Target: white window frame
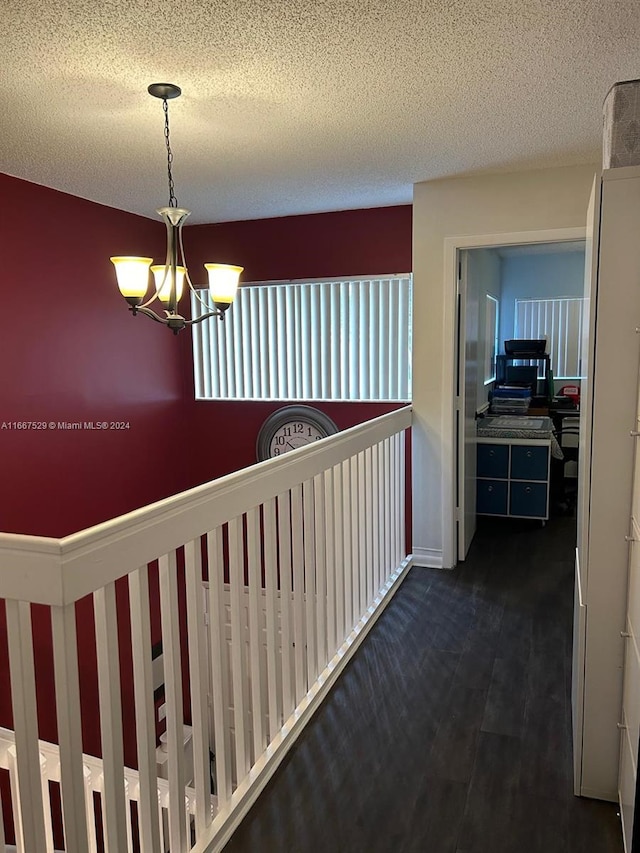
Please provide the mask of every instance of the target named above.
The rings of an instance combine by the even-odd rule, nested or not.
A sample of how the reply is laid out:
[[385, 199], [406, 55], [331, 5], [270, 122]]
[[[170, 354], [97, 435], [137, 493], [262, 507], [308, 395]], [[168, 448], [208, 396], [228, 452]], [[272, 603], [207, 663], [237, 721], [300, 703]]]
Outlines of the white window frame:
[[491, 384], [496, 378], [496, 359], [499, 349], [499, 310], [500, 304], [498, 298], [492, 295], [487, 293], [485, 303], [485, 341], [484, 364], [484, 385]]
[[[243, 284], [222, 323], [214, 317], [192, 327], [196, 400], [364, 401], [390, 402], [411, 400], [412, 274], [399, 274], [361, 278], [348, 278]], [[207, 311], [192, 295], [192, 315], [195, 319]]]

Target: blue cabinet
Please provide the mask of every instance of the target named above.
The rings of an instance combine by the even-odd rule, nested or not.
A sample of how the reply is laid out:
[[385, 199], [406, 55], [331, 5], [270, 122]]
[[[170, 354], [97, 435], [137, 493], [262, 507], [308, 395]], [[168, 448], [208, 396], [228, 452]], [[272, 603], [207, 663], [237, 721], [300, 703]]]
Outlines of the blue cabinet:
[[549, 513], [550, 440], [488, 439], [479, 438], [477, 448], [477, 514], [547, 520]]

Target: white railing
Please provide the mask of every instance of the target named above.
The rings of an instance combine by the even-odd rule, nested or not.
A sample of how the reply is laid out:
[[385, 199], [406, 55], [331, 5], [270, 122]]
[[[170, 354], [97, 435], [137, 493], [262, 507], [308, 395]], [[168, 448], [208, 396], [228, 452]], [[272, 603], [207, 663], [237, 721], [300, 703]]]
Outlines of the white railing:
[[[83, 758], [83, 766], [85, 790], [85, 805], [88, 834], [88, 848], [92, 853], [96, 853], [101, 847], [97, 829], [104, 806], [102, 799], [104, 788], [103, 763], [101, 759], [85, 754]], [[8, 771], [12, 798], [13, 812], [20, 818], [20, 804], [15, 737], [13, 731], [0, 727], [0, 767]], [[61, 778], [60, 748], [56, 745], [40, 740], [38, 744], [43, 801], [48, 801], [50, 784], [59, 785]], [[132, 804], [140, 802], [140, 779], [137, 770], [124, 767], [127, 831], [131, 851], [134, 835], [132, 824]], [[160, 850], [169, 850], [168, 831], [169, 785], [164, 778], [157, 778]], [[189, 786], [185, 790], [185, 815], [187, 832], [190, 832], [196, 809], [195, 790]], [[48, 850], [54, 850], [53, 828], [51, 819], [44, 821]], [[212, 814], [216, 811], [217, 801], [214, 795], [212, 799]], [[18, 836], [23, 835], [18, 828]]]
[[[110, 853], [132, 850], [220, 851], [314, 712], [410, 567], [405, 546], [405, 432], [412, 420], [408, 407], [301, 449], [60, 540], [0, 534], [0, 598], [5, 599], [15, 743], [7, 747], [17, 850], [50, 852], [56, 846], [89, 853], [98, 841]], [[94, 613], [102, 758], [95, 769], [83, 751], [76, 618], [76, 601], [90, 595]], [[59, 744], [57, 768], [44, 785], [43, 764], [52, 766], [38, 732], [36, 690], [31, 603], [48, 606], [55, 681], [55, 710]], [[160, 620], [167, 737], [166, 783], [158, 779], [157, 730], [151, 636], [152, 617]], [[133, 663], [133, 710], [122, 707], [119, 645], [130, 640]], [[123, 721], [135, 714], [137, 769], [124, 768]], [[65, 840], [58, 843], [50, 812], [58, 778]], [[116, 605], [116, 583], [127, 585], [128, 606]], [[191, 725], [190, 753], [184, 749], [184, 723]], [[157, 574], [158, 602], [148, 579]], [[183, 676], [183, 661], [188, 661], [188, 687]], [[99, 793], [99, 821], [93, 808]], [[0, 828], [0, 853], [6, 848]]]

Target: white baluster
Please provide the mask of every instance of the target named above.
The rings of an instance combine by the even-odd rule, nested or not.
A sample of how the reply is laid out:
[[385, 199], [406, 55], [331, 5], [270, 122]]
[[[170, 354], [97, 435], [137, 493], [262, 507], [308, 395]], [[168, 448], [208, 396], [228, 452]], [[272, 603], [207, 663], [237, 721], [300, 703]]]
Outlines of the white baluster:
[[278, 620], [277, 539], [276, 504], [275, 499], [270, 499], [264, 504], [263, 513], [264, 547], [266, 600], [267, 685], [269, 721], [269, 742], [273, 740], [282, 725], [282, 705], [280, 655], [280, 638]]
[[283, 714], [284, 722], [288, 719], [294, 708], [294, 701], [292, 683], [292, 653], [291, 608], [292, 587], [291, 568], [291, 514], [290, 493], [288, 492], [277, 497], [278, 519], [279, 565], [282, 661], [282, 682]]
[[127, 838], [125, 810], [124, 763], [123, 750], [119, 659], [115, 591], [115, 584], [111, 583], [94, 593], [95, 627], [97, 655], [104, 784], [103, 794], [104, 808], [103, 828], [107, 853], [120, 853], [127, 848]]
[[263, 644], [262, 625], [262, 610], [265, 597], [261, 594], [263, 588], [260, 559], [260, 522], [258, 508], [253, 508], [247, 513], [246, 520], [249, 597], [249, 654], [251, 693], [251, 703], [253, 734], [253, 749], [254, 761], [261, 755], [266, 747], [266, 741], [264, 723], [265, 709], [263, 705], [263, 687], [266, 673], [262, 673], [262, 648]]
[[373, 538], [372, 517], [372, 466], [371, 447], [365, 449], [364, 454], [364, 466], [365, 482], [364, 486], [365, 526], [365, 562], [364, 567], [366, 574], [366, 604], [367, 608], [371, 605], [374, 595], [373, 546], [372, 542]]
[[383, 488], [384, 504], [384, 553], [385, 575], [385, 582], [388, 580], [394, 568], [392, 564], [391, 531], [393, 522], [391, 492], [392, 487], [391, 478], [390, 453], [390, 441], [388, 437], [383, 443], [384, 471], [384, 484]]
[[87, 829], [86, 835], [88, 843], [88, 847], [89, 853], [97, 853], [96, 825], [92, 777], [92, 772], [89, 767], [83, 766], [84, 795], [85, 807], [85, 817]]
[[148, 567], [144, 566], [128, 575], [131, 626], [137, 747], [139, 780], [138, 822], [142, 853], [155, 853], [160, 846], [157, 779], [155, 711], [153, 696], [153, 673], [149, 600]]
[[[75, 603], [61, 607], [51, 607], [58, 736], [60, 752], [60, 767], [62, 807], [66, 848], [71, 853], [93, 853], [91, 846], [91, 832], [87, 825], [86, 810], [85, 779], [82, 755], [82, 735], [78, 669]], [[95, 846], [95, 828], [93, 836]]]
[[54, 853], [53, 831], [51, 817], [51, 805], [49, 789], [49, 776], [47, 770], [47, 760], [45, 756], [40, 753], [40, 773], [42, 794], [44, 809], [45, 835], [46, 841], [46, 847], [47, 853]]
[[185, 544], [185, 570], [190, 676], [193, 761], [196, 796], [195, 828], [197, 840], [211, 821], [210, 762], [209, 758], [208, 703], [209, 677], [207, 667], [206, 631], [202, 582], [202, 565], [201, 542], [197, 539]]
[[224, 595], [224, 566], [221, 528], [217, 528], [207, 535], [209, 590], [210, 601], [209, 605], [212, 684], [216, 778], [216, 792], [219, 810], [225, 807], [231, 795], [232, 784], [229, 735], [230, 729], [226, 628], [226, 619]]
[[291, 527], [293, 594], [293, 626], [295, 673], [295, 705], [297, 706], [307, 692], [306, 675], [306, 641], [305, 618], [305, 599], [303, 527], [302, 488], [299, 484], [291, 489]]
[[242, 516], [229, 521], [229, 574], [231, 609], [231, 663], [234, 716], [236, 783], [240, 784], [248, 773], [249, 765], [246, 737], [246, 721], [244, 701], [245, 667], [245, 639], [243, 611], [244, 599], [244, 556]]
[[16, 825], [16, 835], [20, 840], [18, 847], [33, 853], [46, 850], [46, 839], [40, 770], [36, 694], [30, 604], [6, 599], [6, 609], [13, 715], [15, 734], [16, 778], [11, 790], [15, 792], [14, 809], [14, 821]]
[[358, 508], [358, 566], [360, 586], [360, 601], [361, 605], [360, 614], [362, 618], [368, 607], [367, 582], [367, 556], [366, 533], [366, 506], [365, 483], [365, 452], [358, 453], [358, 496], [357, 500]]
[[169, 824], [170, 846], [172, 853], [183, 853], [187, 845], [184, 814], [184, 733], [181, 654], [179, 626], [176, 553], [172, 552], [159, 558], [159, 570], [163, 658], [165, 682], [165, 698], [167, 733], [169, 796]]
[[345, 637], [350, 633], [355, 623], [354, 616], [353, 584], [352, 549], [351, 542], [352, 538], [351, 521], [351, 491], [350, 464], [349, 460], [345, 460], [341, 466], [342, 490], [343, 494], [342, 509], [343, 542], [342, 557], [344, 569], [345, 622]]
[[372, 557], [373, 597], [377, 597], [379, 591], [381, 586], [381, 561], [380, 538], [381, 521], [380, 502], [380, 490], [379, 445], [374, 445], [371, 449], [372, 471], [372, 481], [371, 498], [372, 502], [371, 513]]
[[0, 853], [6, 853], [4, 823], [2, 804], [1, 797], [0, 799]]
[[360, 581], [359, 546], [358, 476], [358, 456], [354, 455], [349, 459], [350, 471], [350, 497], [348, 510], [351, 535], [352, 590], [354, 606], [354, 626], [358, 622], [362, 614], [362, 603]]
[[336, 646], [340, 647], [345, 637], [345, 582], [344, 573], [345, 569], [344, 552], [343, 521], [343, 502], [342, 465], [336, 465], [333, 470], [333, 502], [334, 524], [334, 549], [333, 558], [335, 574], [336, 624]]
[[316, 562], [314, 494], [314, 484], [312, 480], [303, 482], [302, 491], [304, 522], [304, 577], [305, 599], [306, 647], [307, 689], [309, 689], [315, 681], [318, 674], [317, 651], [316, 646], [317, 632], [315, 619], [317, 598], [316, 571]]
[[326, 553], [326, 613], [327, 635], [327, 661], [331, 660], [337, 650], [336, 595], [335, 544], [334, 529], [333, 490], [333, 469], [329, 469], [324, 472], [324, 510]]
[[400, 474], [399, 481], [399, 498], [400, 516], [399, 520], [400, 528], [400, 538], [398, 560], [398, 566], [406, 555], [406, 479], [405, 432], [398, 434], [399, 452], [399, 470]]
[[314, 477], [314, 530], [315, 552], [316, 582], [316, 644], [318, 659], [318, 672], [322, 671], [328, 661], [327, 646], [327, 622], [326, 557], [325, 506], [325, 485], [324, 474], [320, 473]]

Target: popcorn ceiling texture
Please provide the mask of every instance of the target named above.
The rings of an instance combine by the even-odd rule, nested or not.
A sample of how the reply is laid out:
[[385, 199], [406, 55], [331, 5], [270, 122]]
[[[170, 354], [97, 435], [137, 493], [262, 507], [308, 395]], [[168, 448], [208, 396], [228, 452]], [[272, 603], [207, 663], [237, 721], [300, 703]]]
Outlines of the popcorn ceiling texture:
[[184, 92], [170, 107], [178, 203], [194, 211], [191, 222], [212, 222], [411, 202], [414, 182], [481, 171], [511, 170], [599, 161], [602, 144], [602, 101], [613, 82], [640, 77], [640, 18], [637, 0], [295, 0], [66, 0], [4, 0], [0, 41], [0, 171], [147, 216], [167, 202], [161, 103], [145, 93], [150, 82], [176, 82]]

